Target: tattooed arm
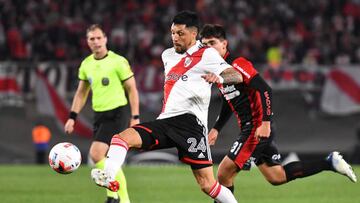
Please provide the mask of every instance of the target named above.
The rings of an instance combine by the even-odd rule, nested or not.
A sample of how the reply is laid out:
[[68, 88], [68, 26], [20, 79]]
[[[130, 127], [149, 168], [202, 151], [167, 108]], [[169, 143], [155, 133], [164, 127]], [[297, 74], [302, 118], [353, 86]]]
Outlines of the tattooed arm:
[[232, 84], [237, 84], [243, 82], [243, 79], [241, 74], [233, 68], [227, 68], [222, 72], [220, 73], [220, 77], [213, 73], [208, 73], [202, 76], [207, 82], [211, 83], [215, 83]]
[[243, 82], [243, 78], [241, 74], [233, 68], [228, 68], [226, 69], [219, 75], [225, 80], [221, 83], [226, 84], [237, 84]]

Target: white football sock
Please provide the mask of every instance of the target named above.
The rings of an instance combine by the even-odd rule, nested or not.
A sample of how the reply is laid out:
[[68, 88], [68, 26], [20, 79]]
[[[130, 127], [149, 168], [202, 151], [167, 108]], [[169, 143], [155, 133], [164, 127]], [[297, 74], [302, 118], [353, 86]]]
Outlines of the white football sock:
[[237, 203], [237, 201], [231, 191], [227, 188], [221, 185], [217, 182], [216, 182], [210, 191], [209, 194], [213, 199], [219, 203]]
[[107, 152], [107, 157], [105, 161], [105, 165], [104, 170], [109, 174], [110, 178], [115, 180], [116, 175], [118, 171], [123, 164], [125, 160], [128, 149], [128, 145], [125, 141], [118, 137], [113, 137], [111, 141], [111, 142], [108, 153]]

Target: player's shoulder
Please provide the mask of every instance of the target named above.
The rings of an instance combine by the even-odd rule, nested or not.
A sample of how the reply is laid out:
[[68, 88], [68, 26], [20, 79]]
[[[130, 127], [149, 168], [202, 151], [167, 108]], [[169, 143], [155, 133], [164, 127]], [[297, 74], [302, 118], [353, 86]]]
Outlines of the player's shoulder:
[[239, 57], [235, 57], [234, 56], [233, 61], [243, 62], [247, 62], [251, 63], [250, 60], [249, 60], [246, 58], [242, 56], [237, 56]]
[[215, 49], [211, 47], [205, 46], [203, 47], [199, 50], [203, 49], [203, 57], [212, 57], [210, 58], [217, 57], [221, 57], [219, 53], [216, 49]]
[[82, 60], [81, 65], [82, 66], [88, 65], [88, 64], [92, 63], [94, 59], [94, 55], [92, 54], [89, 55]]
[[236, 69], [240, 71], [245, 77], [244, 79], [249, 79], [256, 75], [258, 72], [250, 61], [244, 57], [238, 57], [232, 62], [232, 66]]
[[162, 58], [164, 59], [164, 58], [172, 56], [176, 54], [175, 48], [173, 46], [172, 48], [168, 48], [163, 51], [161, 55]]
[[108, 52], [108, 57], [109, 57], [114, 60], [117, 60], [121, 62], [127, 62], [128, 60], [123, 56], [110, 50]]
[[236, 57], [233, 61], [233, 62], [231, 63], [236, 64], [242, 67], [246, 67], [250, 68], [248, 67], [254, 68], [252, 62], [246, 58], [241, 56], [240, 57]]

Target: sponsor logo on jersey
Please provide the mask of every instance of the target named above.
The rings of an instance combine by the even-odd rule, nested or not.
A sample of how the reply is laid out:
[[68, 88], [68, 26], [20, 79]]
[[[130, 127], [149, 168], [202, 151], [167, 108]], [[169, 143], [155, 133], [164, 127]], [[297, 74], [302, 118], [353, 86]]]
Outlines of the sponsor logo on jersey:
[[235, 63], [234, 62], [233, 67], [234, 67], [238, 70], [249, 79], [251, 77], [250, 74], [249, 74], [242, 68], [237, 64]]
[[233, 85], [228, 85], [224, 87], [221, 87], [220, 90], [222, 94], [223, 94], [226, 99], [226, 100], [230, 100], [240, 95], [240, 91], [236, 90], [235, 86]]
[[228, 85], [224, 87], [219, 88], [221, 89], [220, 90], [223, 94], [235, 91], [236, 89], [234, 85]]
[[184, 74], [185, 75], [183, 75], [176, 73], [170, 73], [166, 76], [165, 81], [165, 82], [170, 81], [176, 81], [180, 79], [183, 81], [187, 81], [188, 80], [188, 76]]

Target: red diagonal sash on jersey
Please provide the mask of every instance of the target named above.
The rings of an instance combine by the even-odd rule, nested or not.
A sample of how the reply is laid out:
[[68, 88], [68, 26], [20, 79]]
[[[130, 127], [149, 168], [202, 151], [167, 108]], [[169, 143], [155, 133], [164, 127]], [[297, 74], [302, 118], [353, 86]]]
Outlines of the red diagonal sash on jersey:
[[[201, 60], [203, 53], [204, 52], [206, 48], [200, 48], [199, 50], [193, 53], [193, 54], [182, 58], [179, 63], [176, 64], [169, 72], [165, 77], [164, 92], [164, 96], [162, 112], [166, 109], [165, 108], [167, 101], [169, 95], [176, 82], [189, 70], [195, 66]], [[191, 60], [190, 64], [186, 67], [185, 68], [186, 59], [188, 58], [192, 59]]]

